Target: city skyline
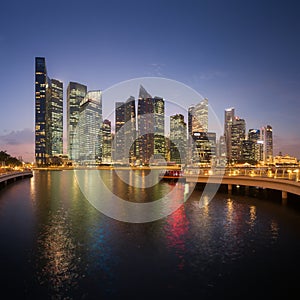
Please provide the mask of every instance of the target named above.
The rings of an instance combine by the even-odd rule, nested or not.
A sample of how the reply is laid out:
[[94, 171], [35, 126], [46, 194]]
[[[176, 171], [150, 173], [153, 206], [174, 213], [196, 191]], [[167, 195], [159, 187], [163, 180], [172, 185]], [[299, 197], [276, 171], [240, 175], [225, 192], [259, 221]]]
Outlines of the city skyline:
[[[0, 122], [0, 150], [6, 150], [14, 156], [34, 157], [34, 79], [32, 75], [34, 68], [33, 57], [42, 56], [47, 58], [51, 78], [55, 78], [64, 83], [65, 88], [69, 82], [79, 82], [88, 86], [90, 90], [99, 89], [104, 91], [113, 85], [132, 78], [151, 76], [164, 77], [184, 83], [208, 99], [223, 124], [223, 111], [228, 107], [235, 107], [240, 117], [247, 120], [247, 128], [259, 128], [270, 123], [274, 130], [274, 155], [281, 151], [300, 158], [300, 134], [297, 127], [297, 122], [300, 111], [299, 100], [299, 33], [300, 29], [298, 17], [299, 7], [297, 1], [288, 1], [284, 6], [278, 1], [242, 3], [233, 1], [210, 3], [206, 1], [193, 2], [188, 0], [185, 4], [152, 2], [148, 4], [132, 1], [117, 3], [118, 10], [110, 3], [100, 3], [96, 1], [87, 1], [83, 8], [76, 1], [59, 3], [59, 9], [55, 11], [55, 22], [51, 22], [51, 29], [46, 33], [37, 25], [35, 17], [42, 12], [44, 20], [51, 20], [50, 11], [40, 6], [34, 1], [27, 1], [16, 6], [12, 3], [3, 4], [0, 33], [2, 93], [3, 98]], [[159, 22], [140, 22], [136, 27], [137, 17], [142, 12], [147, 12], [148, 16], [156, 16], [164, 25]], [[180, 99], [179, 104], [188, 106], [195, 103], [194, 99]], [[89, 22], [84, 22], [84, 15], [89, 15]], [[66, 97], [66, 91], [64, 87], [64, 106]]]

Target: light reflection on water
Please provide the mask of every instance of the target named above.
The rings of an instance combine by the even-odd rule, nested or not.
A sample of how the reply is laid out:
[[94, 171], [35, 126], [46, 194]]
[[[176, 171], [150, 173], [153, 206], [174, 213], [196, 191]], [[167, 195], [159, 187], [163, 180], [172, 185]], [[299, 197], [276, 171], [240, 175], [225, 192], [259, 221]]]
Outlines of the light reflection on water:
[[[297, 256], [300, 250], [300, 222], [299, 213], [272, 203], [252, 198], [222, 194], [218, 194], [205, 208], [199, 208], [198, 204], [202, 191], [196, 189], [186, 203], [171, 215], [158, 221], [142, 224], [134, 224], [118, 222], [103, 215], [93, 208], [83, 196], [75, 183], [73, 171], [60, 172], [36, 172], [33, 178], [12, 185], [0, 192], [0, 231], [2, 270], [18, 270], [19, 279], [13, 275], [15, 285], [29, 298], [74, 299], [92, 299], [93, 297], [116, 298], [138, 295], [143, 298], [160, 294], [185, 297], [196, 294], [205, 297], [214, 297], [232, 293], [232, 289], [241, 294], [248, 288], [250, 283], [257, 284], [269, 291], [272, 285], [275, 294], [281, 293], [292, 280], [289, 269], [297, 269], [299, 265]], [[104, 176], [107, 184], [115, 193], [133, 201], [145, 201], [149, 196], [156, 199], [173, 188], [181, 198], [185, 186], [165, 182], [151, 188], [151, 193], [146, 189], [126, 185], [113, 177], [112, 172], [108, 171]], [[279, 271], [276, 265], [281, 265], [280, 274], [286, 279], [278, 285]]]

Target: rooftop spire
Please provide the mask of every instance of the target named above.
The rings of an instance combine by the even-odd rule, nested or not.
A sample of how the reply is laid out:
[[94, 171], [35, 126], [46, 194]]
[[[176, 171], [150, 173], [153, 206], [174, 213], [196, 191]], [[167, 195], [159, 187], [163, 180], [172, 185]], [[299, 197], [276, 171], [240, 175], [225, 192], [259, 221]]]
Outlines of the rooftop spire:
[[139, 98], [145, 99], [149, 98], [153, 98], [152, 97], [146, 90], [142, 85], [140, 85], [139, 96]]

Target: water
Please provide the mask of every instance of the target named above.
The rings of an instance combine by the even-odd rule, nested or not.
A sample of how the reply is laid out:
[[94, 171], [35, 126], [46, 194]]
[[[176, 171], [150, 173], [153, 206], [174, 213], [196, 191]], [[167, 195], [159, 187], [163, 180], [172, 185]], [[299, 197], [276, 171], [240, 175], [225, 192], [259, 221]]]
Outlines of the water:
[[[249, 299], [278, 296], [289, 298], [293, 291], [299, 291], [297, 274], [300, 266], [300, 211], [265, 200], [241, 196], [229, 196], [221, 193], [216, 196], [207, 207], [201, 209], [197, 206], [201, 190], [197, 188], [184, 205], [171, 215], [155, 222], [136, 224], [126, 223], [114, 220], [100, 213], [85, 199], [77, 185], [72, 171], [35, 172], [33, 178], [17, 182], [0, 190], [0, 254], [1, 292], [10, 293], [8, 298], [31, 299], [119, 299], [123, 297], [137, 299], [152, 299], [162, 297], [169, 299], [197, 298], [206, 299], [228, 299], [234, 297]], [[140, 189], [141, 197], [149, 196], [153, 199], [176, 187], [173, 183], [163, 182], [150, 193], [146, 190]], [[114, 187], [114, 191], [132, 200], [131, 195], [134, 191], [116, 181], [110, 172], [102, 170]]]

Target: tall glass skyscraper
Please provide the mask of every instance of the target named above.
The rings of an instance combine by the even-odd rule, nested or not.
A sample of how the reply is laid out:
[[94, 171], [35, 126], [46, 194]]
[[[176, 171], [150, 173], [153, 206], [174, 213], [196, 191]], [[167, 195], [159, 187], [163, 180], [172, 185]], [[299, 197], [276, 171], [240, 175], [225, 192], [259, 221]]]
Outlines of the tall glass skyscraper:
[[63, 153], [63, 84], [61, 81], [54, 79], [50, 79], [47, 74], [46, 62], [44, 57], [36, 57], [35, 60], [35, 157], [37, 165], [45, 165], [50, 163], [50, 158]]
[[79, 118], [80, 104], [86, 95], [87, 91], [87, 86], [81, 84], [76, 82], [69, 82], [67, 90], [67, 152], [70, 160], [79, 160], [79, 141], [77, 140], [78, 134], [75, 133], [79, 130], [78, 126]]
[[51, 95], [50, 88], [50, 80], [47, 75], [47, 71], [45, 59], [44, 57], [36, 57], [35, 60], [35, 159], [37, 165], [44, 165], [46, 164], [49, 151], [48, 149], [47, 140], [46, 117], [47, 119], [46, 110], [47, 104]]
[[269, 125], [267, 125], [261, 128], [261, 138], [263, 141], [263, 160], [266, 162], [272, 160], [273, 156], [273, 136], [272, 127]]
[[51, 79], [51, 95], [50, 100], [47, 106], [47, 124], [49, 136], [49, 156], [56, 156], [63, 153], [63, 83], [60, 81], [55, 79]]
[[85, 165], [91, 165], [100, 164], [102, 157], [102, 137], [101, 133], [102, 119], [102, 94], [100, 90], [94, 91], [89, 91], [80, 104], [79, 119], [79, 134], [78, 138], [79, 142], [79, 163]]
[[145, 90], [143, 86], [140, 86], [139, 96], [138, 101], [138, 109], [137, 113], [138, 121], [138, 133], [139, 155], [140, 163], [146, 165], [150, 163], [150, 159], [154, 153], [154, 117], [153, 119], [154, 108], [152, 96]]
[[153, 112], [154, 124], [154, 158], [155, 160], [159, 160], [161, 159], [165, 160], [166, 156], [166, 145], [164, 133], [165, 133], [165, 102], [162, 98], [158, 97], [154, 97], [153, 99], [153, 103], [154, 109], [153, 107], [154, 114]]
[[224, 135], [225, 139], [226, 147], [227, 158], [230, 159], [232, 150], [231, 147], [231, 127], [235, 122], [235, 110], [232, 106], [232, 108], [225, 109], [224, 126]]
[[237, 162], [241, 160], [242, 152], [242, 141], [245, 140], [246, 134], [245, 136], [246, 131], [246, 127], [245, 120], [238, 117], [236, 117], [234, 122], [235, 123], [230, 126], [231, 131], [230, 132], [231, 141], [230, 139], [231, 148], [230, 146], [231, 151], [230, 153], [229, 160], [232, 162]]
[[125, 146], [125, 135], [124, 128], [121, 130], [125, 123], [125, 103], [123, 102], [116, 102], [115, 105], [115, 126], [114, 147], [114, 155], [113, 160], [116, 162], [122, 162], [124, 161], [126, 157], [124, 152]]
[[178, 114], [170, 116], [170, 160], [175, 162], [178, 164], [184, 164], [186, 161], [186, 157], [187, 137], [186, 124], [184, 121], [184, 116], [181, 114]]
[[208, 130], [208, 99], [204, 98], [201, 102], [194, 106], [193, 110], [191, 111], [192, 115], [192, 132], [207, 132]]
[[124, 130], [125, 136], [125, 148], [128, 153], [125, 153], [126, 157], [126, 160], [129, 159], [129, 163], [134, 163], [136, 160], [136, 145], [137, 143], [135, 142], [136, 138], [136, 121], [135, 102], [135, 98], [132, 96], [130, 96], [125, 103], [125, 126]]
[[112, 159], [112, 140], [111, 127], [111, 123], [108, 119], [104, 120], [101, 129], [102, 133], [102, 163], [111, 163]]

